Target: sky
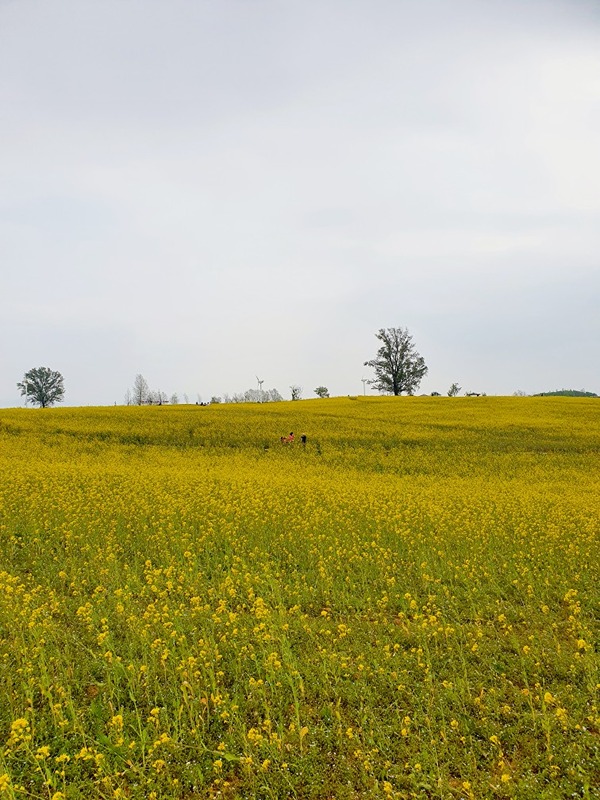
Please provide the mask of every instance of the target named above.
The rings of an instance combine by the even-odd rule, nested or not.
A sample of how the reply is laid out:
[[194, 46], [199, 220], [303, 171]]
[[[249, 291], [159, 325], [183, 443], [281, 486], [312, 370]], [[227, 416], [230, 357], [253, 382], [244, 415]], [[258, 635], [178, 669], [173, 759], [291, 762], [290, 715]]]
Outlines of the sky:
[[361, 394], [381, 327], [407, 327], [429, 369], [419, 392], [445, 392], [454, 381], [468, 391], [510, 395], [569, 388], [600, 392], [600, 2], [593, 0], [46, 0], [0, 0], [0, 407], [22, 405], [16, 384], [31, 367], [45, 366], [64, 374], [67, 406], [120, 404], [139, 372], [153, 388], [194, 401], [257, 387], [257, 377], [289, 399], [291, 385], [300, 385], [306, 398], [324, 384], [332, 395]]

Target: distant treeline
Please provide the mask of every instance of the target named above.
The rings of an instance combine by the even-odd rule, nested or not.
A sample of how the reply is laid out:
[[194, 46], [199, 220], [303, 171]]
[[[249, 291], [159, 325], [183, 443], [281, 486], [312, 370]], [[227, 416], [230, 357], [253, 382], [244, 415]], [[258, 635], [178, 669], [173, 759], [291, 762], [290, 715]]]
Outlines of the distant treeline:
[[555, 391], [539, 393], [532, 396], [547, 397], [556, 396], [579, 397], [591, 397], [595, 398], [599, 396], [595, 393], [582, 390], [570, 390], [563, 389]]

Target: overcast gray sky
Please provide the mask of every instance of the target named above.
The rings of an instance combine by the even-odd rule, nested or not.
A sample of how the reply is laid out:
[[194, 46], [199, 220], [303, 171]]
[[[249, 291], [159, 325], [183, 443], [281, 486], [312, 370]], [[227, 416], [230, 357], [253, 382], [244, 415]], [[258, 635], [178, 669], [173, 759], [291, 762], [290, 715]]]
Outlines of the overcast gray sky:
[[334, 394], [360, 393], [379, 327], [408, 326], [430, 370], [420, 390], [445, 392], [454, 380], [468, 390], [499, 394], [570, 387], [600, 392], [600, 3], [596, 0], [33, 0], [0, 0], [0, 406], [20, 405], [17, 383], [29, 367], [47, 366], [64, 374], [68, 405], [121, 403], [137, 372], [154, 388], [204, 397], [256, 387], [256, 375], [288, 397], [290, 384], [301, 384], [307, 397], [322, 383]]

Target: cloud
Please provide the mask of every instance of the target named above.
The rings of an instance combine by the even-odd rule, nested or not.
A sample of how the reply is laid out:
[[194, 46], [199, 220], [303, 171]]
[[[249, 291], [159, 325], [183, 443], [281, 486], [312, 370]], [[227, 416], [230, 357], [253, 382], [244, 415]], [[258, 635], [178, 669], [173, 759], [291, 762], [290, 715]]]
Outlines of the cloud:
[[[550, 388], [571, 380], [594, 389], [591, 350], [600, 332], [591, 301], [598, 297], [600, 80], [600, 13], [595, 2], [379, 1], [368, 5], [354, 0], [299, 3], [188, 2], [59, 0], [51, 4], [23, 0], [0, 5], [0, 262], [2, 266], [1, 334], [11, 345], [0, 374], [0, 405], [16, 403], [14, 384], [29, 367], [44, 359], [56, 370], [66, 363], [69, 403], [114, 402], [140, 370], [167, 392], [231, 393], [249, 386], [257, 370], [273, 385], [326, 383], [335, 394], [356, 391], [379, 326], [408, 325], [431, 363], [427, 386], [462, 379], [491, 392]], [[569, 359], [557, 359], [554, 328], [558, 322]], [[89, 354], [94, 353], [99, 369], [89, 369]], [[506, 369], [490, 367], [506, 358]]]

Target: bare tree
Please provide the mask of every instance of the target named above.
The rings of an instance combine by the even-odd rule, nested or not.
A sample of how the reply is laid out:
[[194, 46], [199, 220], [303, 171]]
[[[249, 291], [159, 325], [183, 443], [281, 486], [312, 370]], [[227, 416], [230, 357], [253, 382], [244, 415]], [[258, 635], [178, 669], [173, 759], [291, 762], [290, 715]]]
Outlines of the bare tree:
[[302, 387], [301, 387], [297, 385], [293, 385], [291, 386], [290, 387], [291, 393], [291, 397], [292, 401], [298, 400], [301, 399], [302, 395]]
[[211, 403], [235, 404], [252, 403], [281, 402], [283, 398], [277, 389], [266, 389], [258, 389], [251, 388], [243, 392], [237, 392], [231, 395], [226, 393], [221, 397], [211, 397]]
[[146, 402], [151, 405], [157, 405], [161, 406], [168, 403], [168, 398], [165, 392], [158, 390], [154, 390], [149, 392]]
[[150, 392], [148, 384], [145, 379], [140, 373], [135, 378], [132, 393], [132, 403], [135, 405], [143, 405], [147, 403], [149, 398]]
[[270, 389], [264, 390], [262, 386], [258, 389], [249, 389], [241, 395], [236, 394], [230, 399], [232, 402], [263, 403], [276, 401], [280, 401], [283, 399], [277, 389]]
[[457, 383], [455, 381], [450, 387], [447, 393], [448, 397], [454, 397], [458, 396], [460, 392], [462, 387]]

